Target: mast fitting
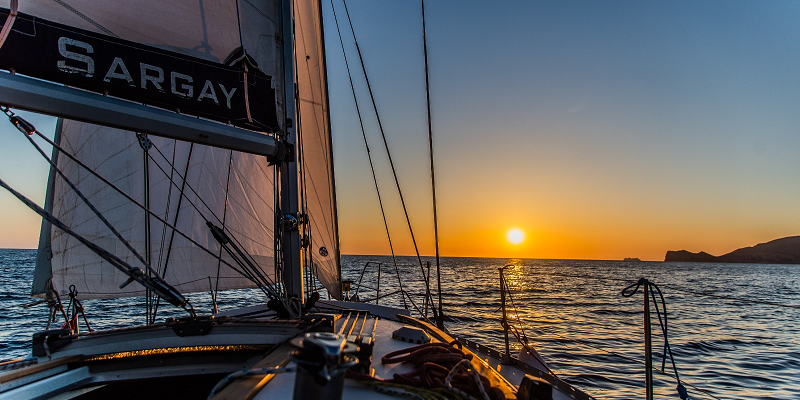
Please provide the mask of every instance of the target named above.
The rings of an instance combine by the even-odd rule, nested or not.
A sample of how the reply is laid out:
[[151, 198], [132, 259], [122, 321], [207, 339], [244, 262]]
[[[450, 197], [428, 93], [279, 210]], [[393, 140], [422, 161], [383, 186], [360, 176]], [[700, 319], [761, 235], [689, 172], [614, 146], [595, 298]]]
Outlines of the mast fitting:
[[270, 166], [275, 165], [282, 162], [294, 162], [296, 158], [295, 157], [295, 145], [284, 140], [276, 143], [276, 150], [274, 156], [267, 156], [267, 159]]

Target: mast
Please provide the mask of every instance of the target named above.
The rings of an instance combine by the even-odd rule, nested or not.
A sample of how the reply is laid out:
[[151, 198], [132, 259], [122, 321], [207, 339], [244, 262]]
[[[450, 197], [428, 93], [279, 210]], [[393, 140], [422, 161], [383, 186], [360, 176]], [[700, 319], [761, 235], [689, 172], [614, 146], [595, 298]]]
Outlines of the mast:
[[[302, 303], [304, 299], [303, 286], [303, 268], [301, 254], [301, 242], [299, 216], [299, 197], [297, 157], [292, 154], [285, 158], [280, 165], [281, 186], [280, 184], [281, 220], [279, 227], [281, 231], [281, 256], [283, 263], [283, 283], [288, 297], [296, 296]], [[285, 135], [284, 139], [289, 145], [293, 154], [297, 143], [297, 131], [295, 65], [293, 0], [283, 0], [282, 5], [284, 60]]]

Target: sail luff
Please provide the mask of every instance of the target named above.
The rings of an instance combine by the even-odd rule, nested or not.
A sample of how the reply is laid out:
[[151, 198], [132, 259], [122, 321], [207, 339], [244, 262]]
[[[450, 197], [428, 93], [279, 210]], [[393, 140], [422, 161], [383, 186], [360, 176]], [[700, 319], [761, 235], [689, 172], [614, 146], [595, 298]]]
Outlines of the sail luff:
[[[335, 248], [334, 259], [336, 270], [336, 283], [332, 297], [341, 300], [341, 296], [343, 292], [341, 285], [342, 278], [341, 271], [341, 257], [339, 231], [338, 216], [338, 208], [335, 179], [331, 179], [330, 182], [332, 207], [331, 207], [333, 222], [333, 241]], [[323, 77], [326, 89], [325, 92], [325, 109], [327, 125], [327, 138], [329, 145], [329, 160], [330, 176], [335, 178], [334, 156], [332, 146], [332, 131], [329, 105], [330, 103], [329, 91], [327, 89], [328, 76], [327, 71], [327, 60], [325, 56], [321, 58]], [[325, 50], [324, 19], [320, 17], [321, 48]], [[322, 16], [322, 3], [320, 0], [318, 7], [318, 13]]]
[[[41, 296], [46, 295], [52, 284], [52, 269], [51, 260], [53, 255], [51, 244], [51, 231], [52, 227], [49, 221], [43, 218], [41, 226], [35, 267], [32, 284], [31, 296]], [[45, 212], [52, 213], [55, 178], [55, 171], [53, 165], [49, 169], [44, 207]], [[61, 140], [61, 132], [63, 125], [63, 120], [58, 117], [55, 129], [54, 138], [54, 143], [59, 144]], [[59, 155], [58, 149], [54, 147], [52, 151], [51, 159], [57, 166]]]
[[305, 244], [304, 251], [305, 259], [311, 263], [310, 268], [332, 297], [337, 298], [341, 296], [340, 284], [341, 278], [335, 191], [333, 175], [333, 161], [325, 53], [321, 2], [317, 0], [296, 0], [295, 4], [298, 105], [300, 116], [298, 120], [302, 173], [302, 185], [304, 224]]

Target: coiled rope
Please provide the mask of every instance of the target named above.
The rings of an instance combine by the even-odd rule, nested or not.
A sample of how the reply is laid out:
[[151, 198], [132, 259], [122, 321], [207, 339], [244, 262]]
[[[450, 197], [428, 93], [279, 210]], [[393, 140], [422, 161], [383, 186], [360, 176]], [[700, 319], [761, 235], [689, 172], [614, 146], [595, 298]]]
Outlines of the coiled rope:
[[479, 374], [471, 364], [472, 354], [467, 354], [462, 351], [458, 342], [448, 343], [428, 343], [403, 349], [388, 353], [382, 357], [381, 362], [387, 364], [406, 362], [415, 365], [413, 370], [404, 374], [396, 373], [390, 380], [384, 380], [364, 375], [350, 374], [354, 378], [360, 380], [370, 387], [375, 388], [387, 385], [393, 390], [403, 390], [403, 387], [419, 388], [408, 392], [410, 397], [421, 398], [433, 398], [425, 396], [416, 396], [422, 393], [419, 389], [428, 390], [428, 395], [434, 395], [435, 391], [442, 389], [468, 399], [474, 399], [477, 394], [481, 400], [498, 400], [506, 399], [501, 389], [492, 386], [487, 378]]

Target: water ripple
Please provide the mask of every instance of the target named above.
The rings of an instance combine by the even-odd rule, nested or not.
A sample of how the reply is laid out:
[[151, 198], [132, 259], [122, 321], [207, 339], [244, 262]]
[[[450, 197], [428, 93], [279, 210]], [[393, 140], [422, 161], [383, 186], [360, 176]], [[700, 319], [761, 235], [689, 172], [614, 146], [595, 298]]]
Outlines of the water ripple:
[[[643, 276], [660, 285], [666, 298], [669, 312], [670, 341], [681, 378], [721, 398], [800, 399], [800, 310], [712, 298], [670, 290], [671, 285], [690, 291], [800, 305], [800, 266], [779, 265], [711, 264], [594, 261], [580, 260], [517, 260], [444, 257], [442, 261], [443, 302], [448, 329], [455, 334], [480, 341], [497, 349], [503, 348], [497, 267], [515, 263], [505, 274], [516, 311], [509, 305], [510, 313], [518, 316], [526, 336], [559, 375], [597, 398], [618, 400], [644, 397], [642, 297], [623, 298], [618, 293], [626, 284], [617, 280], [623, 278], [634, 282]], [[3, 276], [0, 306], [5, 312], [0, 328], [0, 360], [27, 356], [31, 334], [45, 328], [47, 309], [44, 305], [24, 310], [20, 305], [32, 301], [28, 296], [35, 252], [28, 250], [0, 250], [0, 272]], [[114, 328], [142, 322], [143, 299], [87, 300], [83, 302], [91, 322], [96, 328]], [[383, 270], [382, 285], [394, 285], [396, 280], [391, 258], [370, 256], [343, 256], [343, 277], [358, 278], [366, 261], [380, 261], [392, 266]], [[416, 258], [399, 257], [399, 271], [405, 276], [404, 287], [421, 307], [425, 292]], [[218, 299], [221, 307], [245, 306], [261, 299], [258, 291], [220, 292]], [[655, 378], [656, 398], [677, 398], [674, 379], [657, 372]], [[653, 336], [654, 364], [661, 368], [661, 334], [654, 321]], [[210, 299], [207, 293], [188, 295], [201, 313], [210, 310]], [[380, 300], [380, 304], [402, 307], [402, 298], [390, 296]], [[374, 286], [377, 281], [377, 269], [365, 271], [364, 280]], [[691, 399], [709, 399], [704, 394], [689, 387]], [[161, 317], [180, 316], [179, 312], [165, 309]]]

